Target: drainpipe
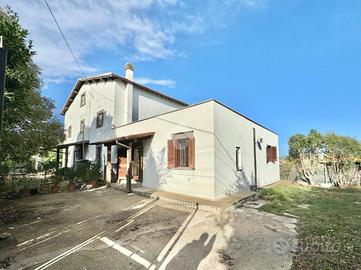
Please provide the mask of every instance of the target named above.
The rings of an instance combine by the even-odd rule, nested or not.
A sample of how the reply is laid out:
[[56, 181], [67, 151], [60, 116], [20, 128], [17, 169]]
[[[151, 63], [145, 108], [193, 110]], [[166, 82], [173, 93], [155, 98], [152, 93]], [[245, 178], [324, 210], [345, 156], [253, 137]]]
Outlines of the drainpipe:
[[258, 179], [256, 178], [258, 178], [257, 173], [257, 153], [256, 144], [257, 146], [256, 137], [256, 131], [254, 127], [253, 129], [253, 142], [254, 158], [254, 188], [253, 186], [254, 191], [257, 191], [258, 182], [257, 184]]

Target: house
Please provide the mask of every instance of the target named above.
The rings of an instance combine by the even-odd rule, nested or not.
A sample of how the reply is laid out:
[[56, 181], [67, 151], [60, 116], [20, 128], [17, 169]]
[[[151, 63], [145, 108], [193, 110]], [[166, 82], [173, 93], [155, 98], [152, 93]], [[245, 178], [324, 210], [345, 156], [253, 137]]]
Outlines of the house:
[[137, 83], [133, 79], [134, 67], [128, 63], [125, 67], [125, 77], [110, 73], [79, 79], [72, 90], [61, 112], [65, 117], [64, 123], [66, 134], [65, 142], [58, 146], [58, 153], [63, 152], [62, 167], [72, 167], [77, 160], [86, 159], [99, 162], [103, 165], [106, 180], [116, 182], [125, 181], [128, 170], [133, 181], [141, 183], [141, 186], [214, 200], [219, 199], [233, 193], [267, 185], [279, 180], [278, 135], [269, 129], [242, 115], [234, 110], [215, 100], [210, 100], [190, 105]]

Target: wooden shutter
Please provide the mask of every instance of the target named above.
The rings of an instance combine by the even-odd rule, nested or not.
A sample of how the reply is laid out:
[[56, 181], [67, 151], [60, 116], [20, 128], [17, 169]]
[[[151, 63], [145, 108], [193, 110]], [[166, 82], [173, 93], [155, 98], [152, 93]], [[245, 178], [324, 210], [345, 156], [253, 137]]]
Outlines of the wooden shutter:
[[189, 145], [188, 149], [189, 153], [189, 157], [188, 155], [189, 161], [189, 168], [194, 169], [195, 169], [195, 139], [194, 137], [190, 137], [188, 141]]
[[273, 146], [275, 147], [272, 147], [272, 162], [276, 162], [277, 160], [277, 147]]
[[168, 140], [168, 168], [174, 168], [175, 166], [175, 150], [173, 140]]

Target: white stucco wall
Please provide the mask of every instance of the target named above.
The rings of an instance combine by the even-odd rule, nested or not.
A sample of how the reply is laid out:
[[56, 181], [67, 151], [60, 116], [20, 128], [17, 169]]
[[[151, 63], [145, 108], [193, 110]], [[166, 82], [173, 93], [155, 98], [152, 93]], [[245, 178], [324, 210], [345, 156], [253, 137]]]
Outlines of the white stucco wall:
[[135, 86], [133, 90], [133, 121], [135, 121], [143, 119], [181, 108], [186, 106], [184, 106], [156, 95], [147, 92]]
[[[215, 195], [214, 192], [214, 158], [213, 117], [213, 107], [212, 103], [204, 103], [202, 104], [141, 121], [116, 129], [116, 135], [117, 137], [140, 133], [151, 132], [155, 132], [153, 138], [144, 140], [144, 155], [143, 186], [148, 187], [161, 189], [166, 191], [213, 199]], [[172, 134], [193, 131], [195, 140], [195, 169], [167, 169], [167, 141], [172, 138]]]
[[[254, 123], [216, 102], [213, 102], [214, 106], [215, 160], [215, 175], [216, 197], [219, 198], [225, 195], [244, 190], [249, 190], [249, 186], [254, 184], [255, 173], [254, 168], [253, 130], [254, 127], [256, 131], [256, 139], [262, 137], [263, 141], [260, 148], [256, 147], [257, 163], [257, 170], [258, 186], [263, 186], [279, 180], [279, 160], [275, 163], [266, 163], [266, 145], [278, 146], [278, 136], [274, 133]], [[236, 171], [236, 149], [237, 145], [241, 150], [241, 165], [242, 171]]]
[[[64, 126], [66, 131], [71, 124], [72, 128], [72, 134], [70, 138], [67, 136], [63, 144], [78, 142], [83, 140], [89, 140], [90, 143], [115, 138], [115, 130], [111, 127], [118, 127], [126, 124], [128, 120], [127, 111], [130, 108], [125, 108], [126, 98], [126, 83], [120, 80], [109, 80], [97, 82], [86, 83], [81, 87], [65, 115], [64, 122]], [[133, 116], [133, 121], [135, 121], [177, 109], [183, 106], [176, 103], [147, 92], [134, 86], [132, 93], [133, 97], [131, 100], [133, 104], [132, 112]], [[94, 160], [95, 157], [96, 145], [89, 145], [88, 151], [84, 154], [86, 159]], [[104, 122], [103, 127], [96, 128], [96, 119], [98, 111], [104, 111]], [[68, 167], [73, 166], [74, 151], [75, 147], [69, 147], [68, 156]], [[80, 121], [84, 118], [86, 127], [84, 134], [80, 134]], [[80, 100], [83, 93], [86, 95], [86, 105], [80, 108]], [[112, 155], [112, 163], [116, 163], [116, 155]], [[104, 158], [106, 152], [105, 147], [101, 153]], [[112, 152], [116, 153], [116, 148], [113, 146]]]

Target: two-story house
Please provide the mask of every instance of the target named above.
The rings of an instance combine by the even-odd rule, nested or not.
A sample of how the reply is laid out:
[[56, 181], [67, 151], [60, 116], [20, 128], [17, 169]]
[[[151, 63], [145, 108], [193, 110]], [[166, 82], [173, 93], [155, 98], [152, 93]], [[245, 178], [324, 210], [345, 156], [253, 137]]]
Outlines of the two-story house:
[[77, 160], [86, 159], [100, 162], [104, 168], [104, 173], [107, 181], [123, 181], [129, 171], [131, 178], [146, 187], [210, 199], [218, 199], [230, 194], [257, 186], [264, 186], [279, 180], [278, 143], [277, 134], [215, 100], [210, 100], [192, 105], [187, 104], [137, 83], [133, 79], [134, 67], [129, 63], [125, 67], [125, 77], [110, 73], [79, 79], [72, 90], [62, 110], [66, 137], [65, 142], [57, 147], [63, 153], [62, 167], [73, 167]]

